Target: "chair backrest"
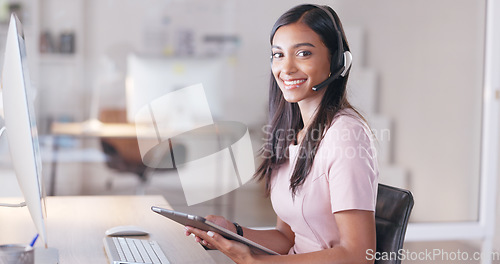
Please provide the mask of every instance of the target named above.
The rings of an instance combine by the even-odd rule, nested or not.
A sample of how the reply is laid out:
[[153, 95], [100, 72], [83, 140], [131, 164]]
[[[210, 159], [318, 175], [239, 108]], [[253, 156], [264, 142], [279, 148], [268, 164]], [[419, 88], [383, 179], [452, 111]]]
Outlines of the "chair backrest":
[[[138, 144], [137, 138], [133, 137], [128, 138], [116, 137], [101, 137], [101, 145], [104, 153], [107, 157], [107, 163], [108, 167], [124, 172], [130, 172], [142, 175], [147, 168], [142, 161]], [[104, 123], [126, 123], [127, 121], [125, 109], [102, 109], [99, 115], [99, 120]]]
[[410, 191], [389, 186], [383, 184], [379, 184], [375, 215], [376, 219], [376, 230], [377, 242], [376, 251], [382, 256], [388, 254], [392, 254], [392, 257], [388, 259], [377, 258], [375, 262], [377, 264], [397, 264], [401, 263], [401, 259], [397, 256], [398, 252], [403, 246], [404, 239], [409, 217], [414, 204], [413, 196]]

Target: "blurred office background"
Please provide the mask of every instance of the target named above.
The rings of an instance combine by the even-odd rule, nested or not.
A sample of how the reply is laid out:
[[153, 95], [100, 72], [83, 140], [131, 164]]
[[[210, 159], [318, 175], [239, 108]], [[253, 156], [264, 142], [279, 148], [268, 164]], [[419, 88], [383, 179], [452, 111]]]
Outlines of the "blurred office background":
[[[142, 184], [137, 174], [109, 167], [109, 155], [103, 151], [101, 137], [85, 136], [85, 129], [93, 129], [90, 120], [127, 122], [126, 111], [131, 99], [127, 97], [127, 77], [131, 79], [131, 56], [149, 67], [164, 69], [164, 76], [185, 76], [201, 70], [206, 76], [206, 93], [214, 119], [237, 121], [248, 125], [255, 152], [261, 144], [266, 117], [269, 73], [269, 31], [279, 15], [301, 1], [169, 0], [22, 0], [0, 0], [0, 45], [3, 51], [9, 11], [16, 11], [24, 24], [33, 89], [37, 96], [37, 115], [47, 191], [54, 195], [109, 195], [142, 193], [163, 195], [177, 208], [201, 214], [214, 213], [224, 214], [250, 226], [271, 226], [275, 220], [268, 200], [263, 197], [262, 185], [252, 182], [223, 197], [187, 208], [176, 172], [147, 170], [148, 183]], [[344, 25], [354, 58], [349, 87], [351, 100], [367, 117], [378, 138], [381, 182], [410, 189], [416, 200], [411, 219], [412, 223], [470, 222], [477, 221], [479, 215], [482, 106], [483, 90], [486, 0], [442, 0], [436, 1], [360, 0], [330, 1], [311, 1], [332, 6], [338, 13]], [[16, 185], [9, 163], [8, 148], [4, 139], [0, 139], [1, 172], [0, 196], [17, 195], [10, 186]], [[52, 128], [55, 122], [83, 122], [86, 126], [81, 135], [64, 136], [54, 134]], [[109, 112], [115, 113], [115, 119], [101, 120]], [[500, 237], [495, 235], [495, 248], [500, 250]], [[166, 93], [177, 88], [165, 84]], [[135, 87], [137, 93], [149, 87]]]

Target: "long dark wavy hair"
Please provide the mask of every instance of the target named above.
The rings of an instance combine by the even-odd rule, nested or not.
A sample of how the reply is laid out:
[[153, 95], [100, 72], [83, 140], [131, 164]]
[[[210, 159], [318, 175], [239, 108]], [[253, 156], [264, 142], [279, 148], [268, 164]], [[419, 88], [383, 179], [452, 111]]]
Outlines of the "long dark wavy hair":
[[[271, 72], [269, 96], [269, 121], [266, 142], [260, 150], [260, 155], [263, 159], [254, 177], [259, 180], [265, 180], [266, 194], [270, 194], [272, 172], [288, 160], [288, 146], [296, 142], [298, 133], [304, 126], [299, 107], [297, 103], [290, 103], [285, 100], [272, 73]], [[299, 148], [298, 156], [290, 181], [290, 189], [294, 198], [298, 189], [304, 182], [312, 167], [315, 156], [325, 131], [329, 128], [336, 114], [342, 109], [352, 109], [361, 119], [362, 117], [349, 103], [346, 96], [346, 86], [349, 75], [349, 71], [345, 76], [338, 78], [327, 87], [318, 109], [306, 131]], [[270, 38], [271, 46], [276, 31], [282, 26], [298, 22], [303, 23], [317, 33], [329, 51], [330, 56], [337, 54], [338, 50], [338, 35], [335, 28], [341, 32], [343, 49], [348, 52], [349, 48], [341, 22], [337, 14], [330, 7], [305, 4], [294, 7], [282, 15], [276, 22], [271, 31]], [[335, 20], [337, 27], [333, 26], [333, 21], [326, 12], [330, 12]]]

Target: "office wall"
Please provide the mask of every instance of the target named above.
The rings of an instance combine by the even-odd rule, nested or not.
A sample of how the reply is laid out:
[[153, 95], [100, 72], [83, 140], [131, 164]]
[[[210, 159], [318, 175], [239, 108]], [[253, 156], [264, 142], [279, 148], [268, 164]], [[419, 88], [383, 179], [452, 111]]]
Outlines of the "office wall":
[[361, 26], [366, 33], [365, 65], [376, 70], [379, 76], [379, 111], [385, 115], [391, 116], [395, 120], [392, 135], [394, 150], [393, 156], [394, 162], [408, 169], [410, 181], [409, 185], [415, 196], [416, 200], [412, 221], [473, 221], [477, 219], [479, 174], [483, 47], [485, 6], [485, 1], [393, 1], [389, 0], [375, 1], [336, 1], [337, 8], [345, 23]]
[[[498, 193], [500, 189], [500, 174], [499, 172], [499, 176], [497, 179], [497, 196], [496, 203], [497, 207], [496, 212], [496, 219], [497, 225], [496, 223], [495, 230], [493, 244], [493, 248], [496, 250], [500, 250], [500, 221], [497, 220], [500, 219], [500, 195], [498, 195]], [[500, 164], [500, 156], [499, 154], [499, 159], [497, 164]]]

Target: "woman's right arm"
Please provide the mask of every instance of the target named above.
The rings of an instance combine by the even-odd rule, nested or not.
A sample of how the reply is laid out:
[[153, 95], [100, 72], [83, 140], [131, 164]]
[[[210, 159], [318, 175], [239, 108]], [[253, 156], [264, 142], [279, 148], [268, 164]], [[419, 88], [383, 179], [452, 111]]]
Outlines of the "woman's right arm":
[[[258, 230], [242, 227], [244, 237], [253, 241], [280, 254], [287, 254], [289, 250], [294, 244], [294, 240], [295, 236], [289, 225], [284, 222], [278, 217], [276, 227], [275, 229], [263, 230]], [[214, 223], [232, 231], [236, 233], [236, 229], [233, 223], [221, 216], [215, 216], [211, 215], [206, 217], [206, 219]]]

